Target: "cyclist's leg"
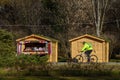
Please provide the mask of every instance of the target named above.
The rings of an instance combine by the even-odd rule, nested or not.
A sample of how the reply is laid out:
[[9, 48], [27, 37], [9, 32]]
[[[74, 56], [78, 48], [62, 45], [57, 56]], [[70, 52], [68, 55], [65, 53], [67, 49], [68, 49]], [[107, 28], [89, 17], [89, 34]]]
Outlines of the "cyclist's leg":
[[90, 55], [92, 51], [93, 50], [89, 50], [85, 52], [85, 53], [87, 57], [87, 62], [90, 62]]

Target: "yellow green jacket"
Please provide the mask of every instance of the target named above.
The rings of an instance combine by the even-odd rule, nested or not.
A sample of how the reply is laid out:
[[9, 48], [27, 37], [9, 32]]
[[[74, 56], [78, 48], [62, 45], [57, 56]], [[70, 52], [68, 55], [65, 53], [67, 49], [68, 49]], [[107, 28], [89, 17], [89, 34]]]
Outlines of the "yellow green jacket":
[[88, 43], [86, 41], [82, 49], [83, 53], [84, 52], [88, 50], [92, 50], [93, 48], [91, 43]]

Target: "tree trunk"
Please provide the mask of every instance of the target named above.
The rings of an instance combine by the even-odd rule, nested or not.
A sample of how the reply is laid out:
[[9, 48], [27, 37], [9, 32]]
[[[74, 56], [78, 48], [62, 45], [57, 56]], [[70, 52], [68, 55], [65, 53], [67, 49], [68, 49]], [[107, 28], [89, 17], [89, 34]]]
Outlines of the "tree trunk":
[[101, 36], [101, 34], [103, 27], [105, 14], [108, 4], [108, 1], [110, 0], [92, 0], [93, 10], [94, 15], [93, 13], [94, 17], [94, 21], [96, 29], [96, 33], [99, 38]]

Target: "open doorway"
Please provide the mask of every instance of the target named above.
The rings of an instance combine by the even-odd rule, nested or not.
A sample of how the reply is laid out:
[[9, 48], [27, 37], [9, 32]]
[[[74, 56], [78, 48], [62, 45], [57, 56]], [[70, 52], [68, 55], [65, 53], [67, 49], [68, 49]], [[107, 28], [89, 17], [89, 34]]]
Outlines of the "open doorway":
[[27, 52], [41, 52], [48, 53], [48, 42], [44, 43], [41, 43], [37, 41], [35, 42], [32, 41], [28, 43], [23, 44], [25, 45], [24, 51]]

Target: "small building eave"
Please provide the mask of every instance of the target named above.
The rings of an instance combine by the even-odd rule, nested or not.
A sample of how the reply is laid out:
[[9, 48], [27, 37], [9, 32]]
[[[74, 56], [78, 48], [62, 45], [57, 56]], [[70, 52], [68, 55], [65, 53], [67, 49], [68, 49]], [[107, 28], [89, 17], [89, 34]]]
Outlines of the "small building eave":
[[41, 36], [33, 34], [22, 38], [17, 39], [16, 42], [22, 41], [27, 39], [31, 37], [38, 38], [39, 39], [43, 39], [47, 41], [51, 41], [58, 42], [58, 40], [50, 38], [45, 36]]
[[69, 42], [72, 42], [85, 37], [94, 39], [99, 41], [104, 42], [105, 40], [98, 37], [97, 37], [87, 34], [80, 36], [69, 40]]

